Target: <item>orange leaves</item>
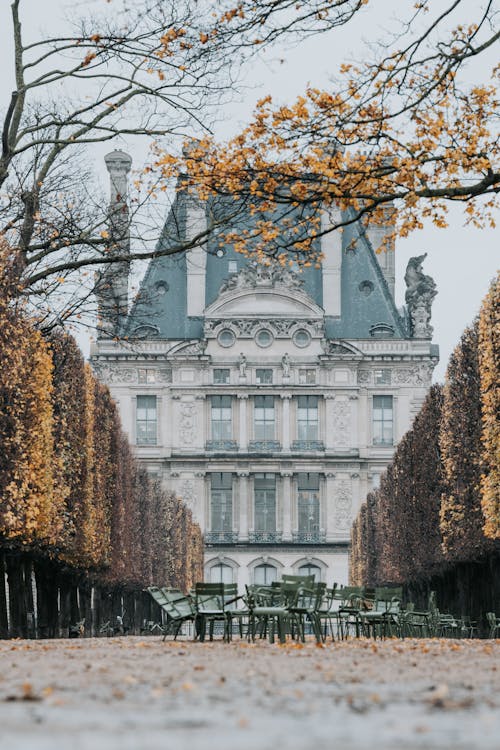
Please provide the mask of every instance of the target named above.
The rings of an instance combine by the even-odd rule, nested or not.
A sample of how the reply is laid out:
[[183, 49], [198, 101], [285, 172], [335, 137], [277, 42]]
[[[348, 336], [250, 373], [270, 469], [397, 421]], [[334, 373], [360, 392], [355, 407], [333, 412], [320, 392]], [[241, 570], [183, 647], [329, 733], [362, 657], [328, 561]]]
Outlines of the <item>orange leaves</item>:
[[500, 350], [500, 273], [492, 284], [481, 309], [479, 318], [480, 366], [480, 381], [482, 416], [482, 433], [483, 457], [481, 484], [481, 505], [484, 517], [484, 531], [486, 536], [493, 539], [500, 539], [500, 368], [498, 354]]
[[147, 472], [139, 470], [120, 425], [116, 408], [107, 388], [97, 381], [73, 339], [65, 334], [53, 333], [48, 341], [10, 304], [6, 292], [11, 279], [0, 263], [0, 441], [2, 448], [0, 463], [0, 536], [19, 546], [29, 545], [45, 553], [56, 550], [59, 559], [78, 568], [98, 571], [113, 583], [144, 585], [155, 583], [168, 584], [188, 589], [194, 581], [202, 578], [203, 545], [200, 529], [183, 503], [148, 477]]
[[96, 57], [96, 53], [92, 52], [88, 52], [85, 57], [81, 64], [82, 68], [88, 66]]

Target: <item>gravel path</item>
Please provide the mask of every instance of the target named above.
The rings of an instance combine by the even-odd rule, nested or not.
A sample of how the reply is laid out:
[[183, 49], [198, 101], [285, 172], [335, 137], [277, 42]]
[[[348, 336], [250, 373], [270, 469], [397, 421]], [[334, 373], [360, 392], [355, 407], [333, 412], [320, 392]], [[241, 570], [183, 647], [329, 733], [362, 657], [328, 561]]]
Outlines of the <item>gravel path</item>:
[[171, 750], [318, 750], [365, 750], [375, 743], [378, 750], [452, 749], [457, 750], [499, 750], [500, 744], [500, 641], [418, 640], [375, 642], [366, 640], [329, 644], [320, 649], [313, 643], [280, 645], [214, 642], [202, 644], [184, 641], [162, 643], [161, 638], [124, 637], [107, 639], [36, 641], [0, 641], [0, 748], [11, 750]]

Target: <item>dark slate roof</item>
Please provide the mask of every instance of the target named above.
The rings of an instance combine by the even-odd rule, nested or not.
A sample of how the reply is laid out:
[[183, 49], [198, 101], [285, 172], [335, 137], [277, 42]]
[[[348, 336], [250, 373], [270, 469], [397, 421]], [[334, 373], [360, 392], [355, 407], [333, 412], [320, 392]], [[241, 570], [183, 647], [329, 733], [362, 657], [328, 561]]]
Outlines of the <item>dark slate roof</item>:
[[[398, 312], [393, 298], [381, 269], [374, 250], [359, 222], [345, 227], [343, 234], [341, 280], [341, 314], [339, 318], [325, 317], [325, 326], [327, 337], [335, 339], [366, 339], [371, 337], [373, 326], [389, 326], [394, 332], [394, 338], [408, 338], [404, 322]], [[367, 295], [361, 288], [369, 288], [373, 290]]]
[[[365, 339], [371, 336], [370, 328], [376, 324], [384, 324], [394, 330], [394, 338], [406, 338], [407, 334], [370, 243], [358, 225], [351, 225], [343, 231], [343, 252], [341, 278], [342, 291], [341, 317], [325, 317], [326, 334], [331, 339]], [[140, 336], [170, 339], [185, 339], [202, 338], [204, 321], [198, 317], [187, 317], [187, 273], [185, 252], [170, 256], [155, 257], [151, 260], [124, 328], [124, 333], [132, 338], [139, 328]], [[217, 236], [212, 236], [207, 245], [206, 284], [206, 305], [211, 304], [216, 298], [223, 280], [229, 276], [228, 263], [235, 260], [238, 272], [249, 261], [230, 246], [224, 246], [224, 256], [218, 257], [216, 253], [220, 249]], [[186, 239], [186, 205], [184, 193], [179, 192], [169, 213], [157, 245], [158, 249], [174, 247]], [[319, 306], [323, 306], [322, 269], [307, 268], [302, 270], [305, 290]], [[363, 282], [373, 285], [372, 293], [364, 294], [359, 288]], [[245, 226], [251, 226], [252, 216], [244, 217]], [[206, 209], [214, 216], [214, 205]], [[280, 217], [272, 217], [278, 222]]]

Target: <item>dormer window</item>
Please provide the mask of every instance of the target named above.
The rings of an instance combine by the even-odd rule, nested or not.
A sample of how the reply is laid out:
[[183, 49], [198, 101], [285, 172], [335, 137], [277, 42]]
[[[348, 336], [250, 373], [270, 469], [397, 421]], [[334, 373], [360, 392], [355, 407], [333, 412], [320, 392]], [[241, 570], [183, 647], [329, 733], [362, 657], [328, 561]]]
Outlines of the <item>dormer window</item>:
[[370, 335], [375, 338], [393, 338], [395, 332], [394, 327], [388, 324], [384, 323], [378, 323], [370, 327]]

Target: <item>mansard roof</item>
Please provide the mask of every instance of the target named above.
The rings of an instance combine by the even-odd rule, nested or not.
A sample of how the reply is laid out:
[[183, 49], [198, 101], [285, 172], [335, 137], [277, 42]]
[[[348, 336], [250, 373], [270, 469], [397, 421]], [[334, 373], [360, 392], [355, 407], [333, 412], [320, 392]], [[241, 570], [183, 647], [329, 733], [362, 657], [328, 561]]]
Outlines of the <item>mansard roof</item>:
[[[336, 339], [366, 339], [380, 334], [373, 327], [380, 326], [379, 331], [395, 338], [406, 338], [408, 334], [396, 307], [372, 247], [359, 223], [345, 227], [342, 236], [341, 294], [341, 313], [339, 317], [324, 316], [326, 337]], [[151, 260], [124, 328], [125, 335], [132, 337], [171, 339], [202, 339], [204, 317], [187, 317], [187, 273], [188, 267], [185, 251], [168, 256], [155, 257]], [[222, 257], [217, 236], [212, 235], [206, 245], [205, 308], [209, 314], [231, 275], [243, 271], [251, 262], [229, 245], [224, 246]], [[157, 244], [158, 251], [174, 247], [187, 240], [187, 197], [179, 191], [171, 208]], [[321, 268], [303, 268], [300, 274], [302, 292], [318, 308], [323, 308], [323, 281]], [[249, 216], [238, 222], [240, 226], [250, 226], [254, 220]], [[205, 211], [213, 216], [213, 206], [207, 206]], [[275, 312], [270, 308], [269, 316]]]

